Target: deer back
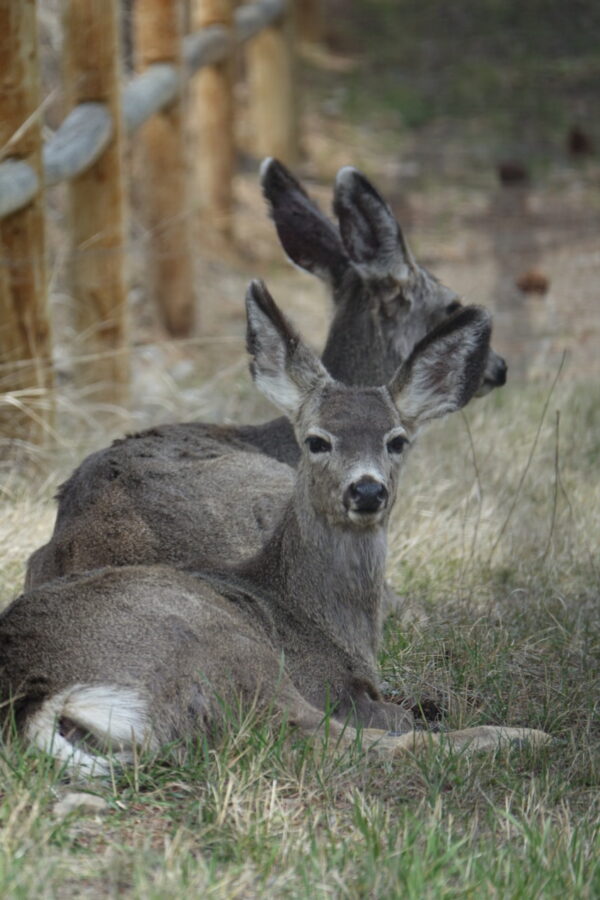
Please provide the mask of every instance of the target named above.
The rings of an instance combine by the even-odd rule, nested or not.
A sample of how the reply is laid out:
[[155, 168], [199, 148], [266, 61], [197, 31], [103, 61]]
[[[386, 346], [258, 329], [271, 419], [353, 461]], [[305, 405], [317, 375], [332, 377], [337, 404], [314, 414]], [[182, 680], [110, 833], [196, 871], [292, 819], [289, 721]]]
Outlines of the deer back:
[[[279, 517], [293, 482], [293, 473], [282, 464], [297, 465], [301, 453], [289, 420], [282, 417], [259, 426], [218, 426], [196, 422], [158, 427], [123, 439], [87, 458], [59, 489], [57, 519], [51, 540], [32, 555], [27, 568], [26, 587], [34, 586], [61, 575], [108, 565], [166, 562], [186, 566], [191, 558], [210, 563], [216, 553], [229, 562], [241, 561], [263, 546]], [[451, 318], [461, 307], [458, 297], [417, 264], [389, 207], [363, 175], [350, 168], [342, 169], [335, 180], [334, 205], [338, 228], [319, 209], [292, 174], [276, 160], [267, 160], [261, 169], [262, 184], [282, 246], [294, 262], [328, 282], [334, 304], [334, 316], [322, 360], [336, 379], [354, 386], [384, 383], [431, 328]], [[504, 378], [496, 356], [489, 352], [478, 392], [492, 385], [494, 366], [498, 385]], [[245, 459], [242, 453], [259, 451], [267, 460]]]
[[340, 728], [350, 715], [358, 725], [396, 730], [407, 726], [406, 712], [381, 701], [377, 685], [378, 606], [385, 566], [387, 521], [398, 490], [398, 476], [407, 447], [413, 442], [422, 424], [464, 406], [479, 384], [489, 344], [490, 318], [481, 310], [465, 310], [421, 342], [385, 387], [374, 388], [349, 387], [333, 380], [285, 319], [262, 284], [254, 282], [247, 295], [248, 339], [253, 376], [258, 388], [289, 415], [302, 455], [294, 487], [278, 526], [259, 555], [233, 570], [192, 575], [166, 567], [114, 567], [54, 582], [20, 597], [0, 618], [0, 701], [13, 700], [17, 724], [26, 737], [60, 758], [92, 768], [96, 759], [103, 765], [110, 745], [125, 753], [143, 742], [157, 749], [168, 740], [194, 738], [218, 723], [222, 707], [236, 697], [268, 707], [306, 730], [317, 729], [328, 706]]

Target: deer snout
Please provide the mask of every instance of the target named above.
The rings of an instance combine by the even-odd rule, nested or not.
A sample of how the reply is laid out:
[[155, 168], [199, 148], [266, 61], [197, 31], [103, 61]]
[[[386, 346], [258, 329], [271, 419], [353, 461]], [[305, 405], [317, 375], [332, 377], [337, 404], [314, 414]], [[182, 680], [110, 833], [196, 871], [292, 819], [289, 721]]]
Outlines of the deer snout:
[[476, 396], [483, 396], [495, 388], [503, 386], [506, 382], [507, 376], [507, 365], [504, 359], [493, 351], [490, 351], [482, 383], [476, 392]]
[[493, 376], [494, 382], [497, 386], [501, 386], [506, 383], [507, 371], [507, 364], [503, 358], [499, 357], [496, 365], [493, 372]]
[[344, 494], [344, 505], [348, 511], [362, 513], [375, 513], [385, 508], [389, 496], [388, 491], [384, 484], [369, 476], [364, 476], [349, 485]]

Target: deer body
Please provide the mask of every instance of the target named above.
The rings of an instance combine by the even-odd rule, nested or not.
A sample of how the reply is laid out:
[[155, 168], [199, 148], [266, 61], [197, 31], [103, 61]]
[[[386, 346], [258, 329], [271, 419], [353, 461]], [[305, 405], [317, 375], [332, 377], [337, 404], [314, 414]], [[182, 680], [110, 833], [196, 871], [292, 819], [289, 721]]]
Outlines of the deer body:
[[[108, 772], [111, 749], [125, 762], [144, 744], [158, 751], [163, 743], [206, 735], [218, 721], [225, 702], [258, 703], [308, 733], [318, 732], [330, 710], [329, 734], [342, 743], [353, 743], [359, 725], [366, 743], [393, 754], [418, 747], [425, 739], [411, 730], [411, 715], [400, 707], [382, 701], [377, 686], [380, 604], [385, 566], [387, 520], [396, 495], [403, 451], [423, 423], [464, 406], [479, 383], [489, 346], [490, 318], [481, 310], [464, 311], [423, 340], [385, 388], [351, 388], [334, 381], [285, 320], [262, 285], [253, 282], [247, 298], [249, 348], [256, 385], [290, 414], [301, 453], [297, 479], [278, 525], [258, 556], [228, 572], [188, 574], [165, 566], [114, 567], [55, 581], [20, 597], [0, 616], [0, 704], [7, 718], [11, 701], [18, 729], [27, 738], [73, 768], [89, 773]], [[547, 739], [540, 732], [484, 726], [444, 736], [451, 745], [496, 746], [500, 739]], [[403, 730], [400, 738], [385, 734]]]
[[[291, 493], [295, 473], [282, 465], [297, 466], [301, 453], [288, 418], [280, 418], [261, 425], [221, 426], [195, 422], [158, 427], [126, 438], [87, 458], [59, 490], [57, 519], [52, 539], [30, 557], [25, 587], [38, 585], [63, 575], [109, 565], [168, 563], [187, 566], [191, 560], [210, 565], [215, 553], [233, 563], [247, 559], [264, 546]], [[262, 184], [284, 249], [296, 264], [324, 279], [330, 287], [335, 312], [323, 355], [323, 362], [333, 378], [350, 385], [365, 386], [385, 383], [422, 338], [461, 306], [457, 296], [416, 263], [389, 207], [360, 172], [343, 168], [337, 176], [334, 204], [339, 230], [323, 215], [288, 171], [271, 159], [262, 169]], [[490, 349], [476, 394], [504, 383], [506, 364]], [[246, 452], [256, 454], [251, 464], [239, 455]], [[249, 478], [255, 487], [248, 491]]]

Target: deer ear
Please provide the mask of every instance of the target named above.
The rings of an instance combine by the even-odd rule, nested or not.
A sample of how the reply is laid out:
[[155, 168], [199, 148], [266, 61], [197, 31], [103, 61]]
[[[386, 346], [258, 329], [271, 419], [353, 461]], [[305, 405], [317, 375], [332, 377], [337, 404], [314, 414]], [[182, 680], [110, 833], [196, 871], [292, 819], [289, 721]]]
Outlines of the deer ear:
[[401, 413], [416, 427], [430, 420], [444, 416], [465, 406], [481, 384], [488, 356], [491, 333], [491, 317], [486, 310], [473, 306], [465, 308], [434, 329], [416, 345], [409, 358], [399, 369], [389, 386], [390, 393]]
[[416, 266], [414, 259], [400, 228], [390, 208], [366, 177], [353, 167], [344, 167], [337, 173], [334, 195], [334, 212], [338, 218], [341, 237], [349, 257], [361, 274], [370, 279], [392, 278], [400, 283], [409, 279]]
[[339, 281], [350, 264], [336, 228], [309, 197], [303, 187], [282, 163], [272, 158], [266, 158], [261, 165], [260, 176], [263, 193], [266, 200], [282, 246], [289, 259], [299, 267], [333, 284]]
[[306, 346], [279, 309], [262, 281], [254, 280], [249, 285], [246, 296], [247, 326], [247, 349], [252, 357], [250, 368], [253, 379], [259, 390], [271, 401], [292, 417], [296, 415], [309, 392], [331, 378], [314, 353]]

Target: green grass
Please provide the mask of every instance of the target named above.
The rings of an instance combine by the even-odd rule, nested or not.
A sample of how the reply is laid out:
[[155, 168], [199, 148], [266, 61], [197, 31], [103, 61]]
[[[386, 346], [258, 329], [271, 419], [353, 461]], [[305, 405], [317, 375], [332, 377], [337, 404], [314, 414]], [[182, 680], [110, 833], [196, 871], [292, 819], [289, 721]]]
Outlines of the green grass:
[[62, 896], [84, 892], [91, 896], [178, 897], [182, 896], [365, 897], [460, 897], [483, 892], [492, 896], [595, 896], [599, 883], [597, 774], [588, 756], [568, 743], [542, 752], [514, 751], [478, 758], [430, 756], [396, 765], [368, 762], [358, 754], [326, 760], [314, 749], [259, 724], [245, 731], [227, 734], [212, 751], [191, 750], [184, 764], [141, 765], [134, 774], [94, 788], [109, 804], [102, 817], [72, 815], [59, 822], [51, 815], [56, 794], [66, 789], [39, 759], [11, 754], [13, 771], [2, 761], [5, 790], [0, 811], [3, 826], [0, 863], [0, 888], [4, 896]]
[[[380, 664], [389, 695], [434, 703], [451, 729], [487, 722], [544, 728], [558, 740], [546, 749], [520, 748], [470, 756], [433, 749], [423, 756], [391, 762], [311, 744], [257, 714], [234, 714], [215, 744], [170, 749], [162, 760], [142, 759], [134, 769], [82, 787], [67, 784], [46, 757], [11, 744], [0, 756], [0, 894], [7, 897], [274, 897], [281, 898], [596, 897], [600, 890], [600, 717], [600, 625], [596, 555], [600, 528], [597, 450], [600, 433], [600, 389], [593, 383], [559, 382], [548, 402], [553, 375], [543, 384], [524, 388], [515, 384], [470, 406], [467, 413], [427, 432], [407, 463], [392, 536], [390, 573], [398, 589], [411, 598], [403, 624], [389, 621]], [[30, 483], [20, 498], [15, 485], [11, 536], [22, 555], [5, 571], [4, 598], [16, 593], [29, 532], [44, 507], [32, 501]], [[58, 798], [75, 789], [96, 792], [108, 802], [103, 815], [76, 811], [63, 820], [52, 813]], [[556, 452], [556, 409], [560, 410], [558, 456]]]

